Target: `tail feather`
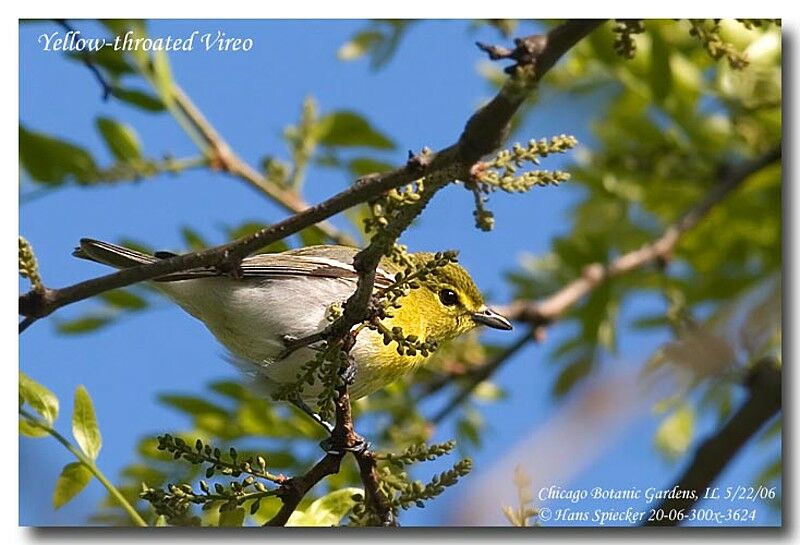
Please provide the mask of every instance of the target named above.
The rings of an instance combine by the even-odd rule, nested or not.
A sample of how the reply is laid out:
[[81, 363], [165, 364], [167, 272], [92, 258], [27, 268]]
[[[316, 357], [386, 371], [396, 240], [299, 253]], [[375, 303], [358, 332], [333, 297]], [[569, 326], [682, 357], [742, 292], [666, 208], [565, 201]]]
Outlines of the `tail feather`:
[[73, 256], [122, 269], [145, 264], [153, 263], [159, 260], [154, 256], [150, 255], [127, 248], [110, 243], [86, 238], [80, 239], [80, 246], [75, 249], [72, 254]]

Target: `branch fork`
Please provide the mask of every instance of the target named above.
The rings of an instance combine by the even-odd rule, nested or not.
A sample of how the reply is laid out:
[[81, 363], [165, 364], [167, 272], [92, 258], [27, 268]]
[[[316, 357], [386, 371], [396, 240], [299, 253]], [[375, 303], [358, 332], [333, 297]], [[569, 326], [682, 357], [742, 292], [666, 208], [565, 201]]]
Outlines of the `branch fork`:
[[509, 66], [504, 69], [505, 74], [513, 75], [518, 68], [529, 67], [534, 67], [538, 58], [545, 50], [548, 42], [547, 35], [536, 34], [525, 37], [514, 39], [515, 49], [510, 49], [500, 46], [485, 44], [481, 42], [476, 42], [477, 47], [487, 53], [491, 60], [511, 59], [517, 62], [513, 65]]

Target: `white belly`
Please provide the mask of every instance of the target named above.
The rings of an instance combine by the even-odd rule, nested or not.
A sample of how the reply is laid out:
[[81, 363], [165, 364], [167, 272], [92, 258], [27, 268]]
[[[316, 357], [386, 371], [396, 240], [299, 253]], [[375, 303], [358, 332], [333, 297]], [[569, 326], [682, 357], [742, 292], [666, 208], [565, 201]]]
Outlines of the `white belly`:
[[[299, 349], [284, 359], [276, 360], [285, 349], [283, 335], [302, 338], [321, 331], [330, 323], [326, 315], [331, 304], [345, 302], [355, 288], [355, 284], [350, 280], [319, 277], [315, 278], [288, 278], [276, 280], [248, 280], [236, 281], [228, 278], [218, 277], [155, 284], [166, 294], [190, 314], [203, 322], [214, 335], [234, 356], [234, 362], [244, 371], [254, 376], [270, 393], [279, 385], [294, 382], [302, 365], [314, 358], [314, 351], [308, 348]], [[351, 353], [357, 362], [370, 361], [367, 338], [375, 334], [370, 331], [363, 331]], [[357, 367], [352, 393], [355, 398], [366, 394], [364, 381], [372, 372]], [[313, 399], [319, 390], [316, 384], [304, 389], [302, 394], [305, 399]]]

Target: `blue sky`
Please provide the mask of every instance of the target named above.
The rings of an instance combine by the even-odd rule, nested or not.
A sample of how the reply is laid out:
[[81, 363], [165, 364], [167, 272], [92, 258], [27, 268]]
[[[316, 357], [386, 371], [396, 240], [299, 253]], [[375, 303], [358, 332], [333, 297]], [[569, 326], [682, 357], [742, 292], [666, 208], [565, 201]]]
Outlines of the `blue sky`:
[[[357, 110], [397, 142], [397, 149], [383, 155], [388, 162], [402, 164], [409, 149], [440, 148], [456, 140], [466, 119], [492, 91], [475, 69], [483, 60], [473, 41], [498, 42], [497, 33], [487, 28], [473, 30], [459, 21], [430, 21], [413, 26], [392, 61], [382, 71], [371, 71], [366, 61], [341, 62], [334, 53], [364, 22], [343, 21], [155, 21], [149, 27], [152, 36], [187, 36], [194, 30], [252, 38], [256, 46], [247, 54], [196, 51], [170, 54], [173, 75], [230, 144], [253, 165], [265, 154], [287, 157], [280, 130], [297, 119], [304, 96], [313, 95], [323, 112], [341, 109]], [[57, 335], [52, 321], [82, 314], [95, 304], [87, 300], [31, 327], [20, 339], [20, 368], [52, 389], [62, 401], [61, 431], [69, 433], [68, 416], [75, 386], [85, 384], [94, 400], [105, 442], [98, 463], [111, 478], [129, 461], [138, 438], [189, 424], [184, 418], [155, 402], [161, 392], [201, 393], [209, 381], [236, 377], [236, 370], [224, 363], [222, 350], [203, 326], [167, 303], [87, 336]], [[222, 175], [201, 171], [89, 189], [65, 188], [22, 205], [19, 231], [34, 245], [46, 285], [60, 287], [106, 272], [99, 267], [70, 257], [70, 251], [82, 236], [113, 240], [129, 237], [163, 248], [181, 247], [180, 228], [189, 224], [221, 243], [220, 225], [236, 225], [247, 219], [273, 222], [285, 214], [241, 182]], [[498, 221], [490, 234], [474, 229], [470, 193], [452, 186], [437, 196], [416, 226], [401, 239], [413, 250], [461, 249], [461, 261], [492, 301], [507, 302], [510, 294], [502, 273], [515, 267], [521, 254], [547, 252], [552, 238], [569, 230], [569, 208], [579, 194], [570, 184], [517, 196], [495, 194], [489, 203]], [[112, 162], [93, 126], [98, 114], [126, 121], [137, 130], [146, 156], [195, 156], [196, 149], [170, 116], [144, 113], [114, 101], [102, 102], [98, 85], [87, 70], [56, 53], [42, 51], [36, 36], [61, 29], [50, 22], [20, 26], [20, 120], [32, 129], [59, 135], [88, 148], [102, 165]], [[492, 429], [483, 448], [472, 453], [478, 475], [562, 408], [548, 393], [558, 370], [545, 360], [547, 345], [527, 347], [495, 377], [510, 394], [506, 400], [481, 408]], [[663, 460], [651, 443], [659, 420], [645, 409], [615, 442], [567, 485], [572, 488], [636, 486], [669, 488], [682, 466]], [[49, 501], [55, 478], [71, 456], [53, 441], [20, 439], [20, 523], [24, 525], [69, 525], [82, 522], [104, 495], [101, 486], [94, 481], [78, 499], [55, 513]], [[523, 139], [565, 133], [575, 135], [583, 145], [591, 145], [588, 122], [597, 106], [585, 98], [545, 97], [518, 134]], [[718, 483], [722, 487], [748, 484], [771, 453], [751, 445], [742, 452]], [[427, 508], [404, 514], [404, 525], [429, 524], [455, 519], [459, 490], [453, 488]], [[316, 203], [344, 188], [349, 181], [340, 171], [313, 167], [304, 190], [307, 201]], [[636, 363], [646, 358], [664, 337], [621, 331], [621, 360]], [[758, 504], [758, 524], [776, 524], [780, 515]], [[97, 25], [79, 22], [75, 25], [86, 35], [99, 32]], [[438, 430], [436, 441], [451, 438], [452, 431], [447, 425]], [[555, 343], [563, 333], [555, 325], [546, 343]], [[623, 321], [644, 309], [624, 307]], [[558, 168], [563, 159], [553, 158], [544, 168]], [[492, 341], [509, 340], [498, 332], [490, 332]], [[701, 421], [700, 432], [708, 431], [710, 422]], [[655, 301], [641, 300], [635, 305], [658, 305]], [[334, 223], [347, 229], [347, 223], [336, 217]]]

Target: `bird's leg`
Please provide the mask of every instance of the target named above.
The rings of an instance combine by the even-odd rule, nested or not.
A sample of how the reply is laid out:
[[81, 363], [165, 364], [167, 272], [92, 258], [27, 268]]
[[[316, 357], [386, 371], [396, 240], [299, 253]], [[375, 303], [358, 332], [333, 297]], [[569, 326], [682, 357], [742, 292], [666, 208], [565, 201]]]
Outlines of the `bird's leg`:
[[314, 420], [318, 424], [323, 427], [328, 434], [332, 433], [334, 429], [334, 426], [328, 422], [324, 420], [298, 396], [296, 396], [289, 399], [290, 402]]
[[[289, 335], [282, 335], [282, 341], [285, 347], [283, 351], [278, 356], [278, 361], [283, 360], [297, 350], [301, 348], [308, 347], [315, 343], [326, 340], [328, 327], [322, 331], [300, 338]], [[369, 321], [379, 320], [386, 317], [384, 308], [379, 304], [377, 299], [373, 296], [370, 301], [368, 312], [370, 315]], [[355, 338], [360, 330], [365, 326], [362, 324], [352, 331], [346, 336], [344, 349], [347, 353], [355, 343]]]
[[[334, 446], [333, 434], [326, 439], [320, 442], [320, 446], [326, 453], [333, 454], [341, 454], [344, 452], [352, 452], [359, 453], [370, 448], [370, 444], [366, 441], [364, 437], [351, 430], [351, 437], [354, 443], [343, 447], [339, 445]], [[354, 358], [347, 352], [346, 357], [347, 363], [339, 369], [340, 376], [344, 381], [347, 386], [351, 386], [354, 382], [357, 369]], [[345, 349], [349, 343], [351, 348], [355, 340], [355, 335], [351, 333], [348, 338], [345, 344]]]
[[322, 332], [320, 332], [305, 337], [299, 338], [288, 335], [282, 336], [282, 341], [285, 347], [283, 351], [278, 356], [278, 361], [283, 360], [297, 350], [301, 348], [308, 347], [313, 344], [324, 340], [324, 336]]
[[357, 335], [363, 326], [360, 326], [349, 333], [344, 337], [342, 345], [342, 354], [346, 361], [345, 365], [340, 365], [338, 372], [339, 376], [348, 387], [353, 385], [355, 381], [355, 377], [357, 369], [355, 359], [350, 352], [355, 344]]

